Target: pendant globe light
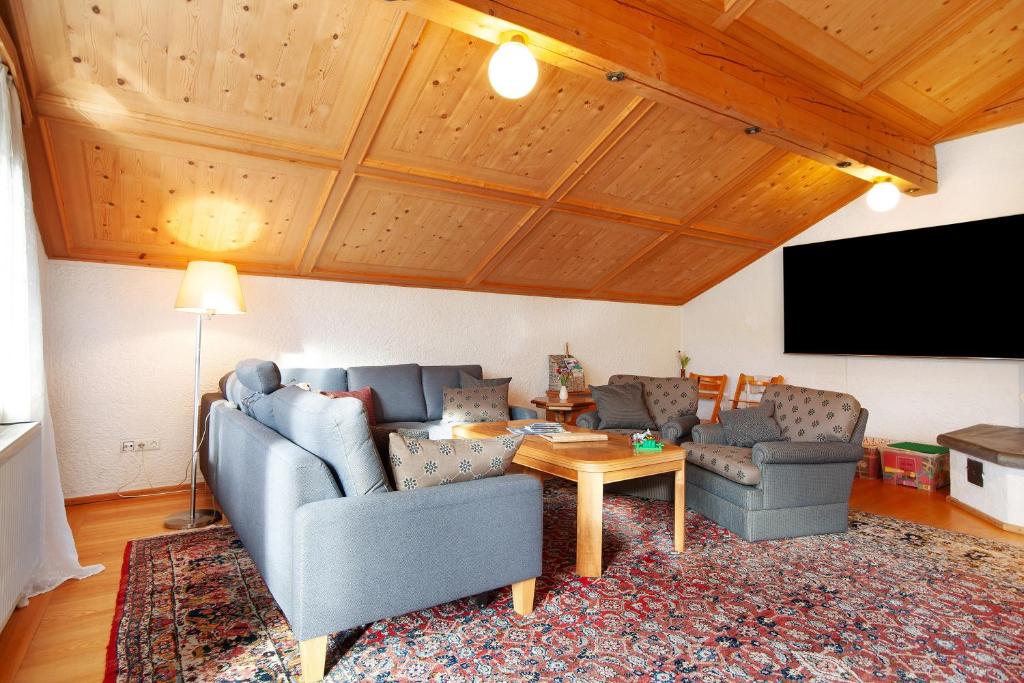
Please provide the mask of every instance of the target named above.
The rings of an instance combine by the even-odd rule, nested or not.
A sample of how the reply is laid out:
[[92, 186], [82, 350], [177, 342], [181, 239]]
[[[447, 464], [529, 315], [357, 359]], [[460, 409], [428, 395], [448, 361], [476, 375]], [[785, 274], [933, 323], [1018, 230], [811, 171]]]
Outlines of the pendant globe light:
[[525, 34], [513, 33], [503, 38], [501, 44], [491, 56], [488, 67], [488, 75], [491, 85], [498, 94], [508, 99], [519, 99], [530, 93], [536, 84], [538, 76], [538, 63], [527, 46]]
[[888, 178], [883, 178], [876, 181], [867, 194], [866, 199], [869, 208], [874, 211], [879, 212], [886, 212], [892, 210], [899, 203], [901, 195], [899, 188]]

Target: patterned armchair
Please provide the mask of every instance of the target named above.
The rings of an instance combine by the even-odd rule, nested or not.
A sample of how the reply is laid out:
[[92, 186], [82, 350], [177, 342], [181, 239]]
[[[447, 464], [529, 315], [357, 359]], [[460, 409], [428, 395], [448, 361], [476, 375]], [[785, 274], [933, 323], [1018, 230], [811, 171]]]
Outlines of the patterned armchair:
[[[610, 376], [608, 383], [613, 385], [640, 382], [644, 387], [644, 398], [647, 409], [658, 429], [651, 432], [664, 441], [676, 444], [688, 439], [693, 428], [700, 423], [697, 413], [698, 397], [698, 386], [696, 380], [688, 378], [669, 377], [665, 378], [620, 374]], [[595, 410], [580, 414], [577, 418], [576, 425], [590, 429], [599, 429], [600, 419], [599, 412]], [[632, 429], [609, 429], [605, 431], [627, 434], [631, 434], [644, 429], [640, 427]]]
[[[690, 439], [692, 429], [700, 423], [697, 413], [698, 403], [698, 381], [690, 378], [666, 377], [662, 378], [634, 375], [618, 374], [610, 377], [608, 384], [621, 384], [635, 382], [643, 383], [645, 403], [649, 413], [657, 426], [652, 432], [655, 436], [668, 443], [679, 444]], [[662, 474], [605, 485], [605, 491], [670, 501], [674, 499], [674, 475]], [[577, 417], [576, 425], [590, 429], [598, 429], [601, 421], [597, 410], [581, 414]], [[628, 434], [643, 430], [637, 429], [610, 429], [605, 431]]]
[[847, 530], [848, 502], [857, 463], [863, 455], [862, 444], [869, 412], [848, 394], [784, 385], [768, 385], [761, 404], [773, 403], [773, 419], [779, 428], [774, 440], [755, 442], [752, 447], [729, 445], [723, 424], [702, 424], [693, 429], [693, 443], [683, 445], [689, 450], [686, 468], [686, 502], [691, 508], [749, 541], [843, 532]]

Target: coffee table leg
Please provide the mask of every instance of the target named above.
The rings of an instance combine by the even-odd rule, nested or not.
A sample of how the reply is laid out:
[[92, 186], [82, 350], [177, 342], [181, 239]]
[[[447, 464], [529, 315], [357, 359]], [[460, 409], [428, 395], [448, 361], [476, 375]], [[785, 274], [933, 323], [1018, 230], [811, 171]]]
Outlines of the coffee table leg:
[[577, 560], [576, 573], [581, 576], [592, 577], [600, 577], [602, 569], [602, 531], [603, 477], [602, 473], [578, 472], [577, 526]]
[[677, 552], [683, 552], [685, 548], [685, 469], [680, 469], [675, 472], [674, 479], [674, 550]]

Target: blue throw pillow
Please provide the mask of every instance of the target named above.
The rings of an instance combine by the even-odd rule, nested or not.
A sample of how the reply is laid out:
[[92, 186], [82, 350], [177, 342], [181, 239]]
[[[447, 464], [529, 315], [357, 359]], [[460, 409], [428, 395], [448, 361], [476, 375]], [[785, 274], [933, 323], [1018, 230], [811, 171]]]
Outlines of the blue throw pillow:
[[732, 446], [752, 448], [756, 443], [776, 441], [782, 440], [781, 431], [773, 416], [774, 410], [774, 402], [768, 401], [757, 406], [743, 409], [725, 411], [719, 412], [719, 420], [722, 425], [727, 443]]

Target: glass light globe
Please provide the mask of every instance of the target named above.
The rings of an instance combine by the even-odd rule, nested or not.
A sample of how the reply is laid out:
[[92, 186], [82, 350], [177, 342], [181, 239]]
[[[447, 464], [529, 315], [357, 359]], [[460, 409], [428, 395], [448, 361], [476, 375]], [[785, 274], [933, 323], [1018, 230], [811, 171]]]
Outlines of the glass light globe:
[[899, 202], [901, 194], [899, 189], [895, 184], [890, 181], [881, 181], [874, 184], [867, 194], [866, 199], [869, 208], [877, 212], [884, 212], [892, 210]]
[[538, 66], [535, 58], [524, 43], [511, 40], [499, 46], [490, 59], [488, 67], [488, 77], [493, 88], [501, 96], [510, 99], [519, 99], [531, 92], [535, 85], [538, 77]]

